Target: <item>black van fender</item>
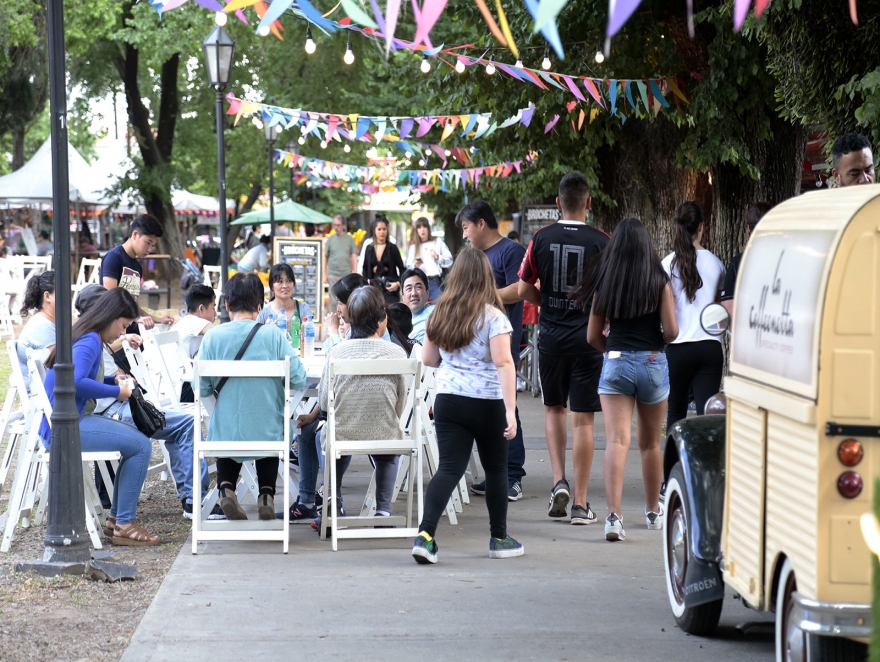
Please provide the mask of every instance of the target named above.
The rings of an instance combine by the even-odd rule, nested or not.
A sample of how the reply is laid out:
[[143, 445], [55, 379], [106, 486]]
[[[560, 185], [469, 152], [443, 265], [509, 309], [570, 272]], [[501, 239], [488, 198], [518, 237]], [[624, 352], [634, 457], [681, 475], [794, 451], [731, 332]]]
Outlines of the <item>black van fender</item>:
[[726, 415], [705, 415], [685, 419], [675, 424], [669, 433], [664, 456], [664, 479], [668, 479], [669, 474], [676, 463], [680, 462], [684, 476], [688, 498], [690, 551], [691, 558], [686, 577], [686, 603], [688, 607], [723, 598], [724, 586], [721, 574], [722, 553], [721, 540], [724, 512]]

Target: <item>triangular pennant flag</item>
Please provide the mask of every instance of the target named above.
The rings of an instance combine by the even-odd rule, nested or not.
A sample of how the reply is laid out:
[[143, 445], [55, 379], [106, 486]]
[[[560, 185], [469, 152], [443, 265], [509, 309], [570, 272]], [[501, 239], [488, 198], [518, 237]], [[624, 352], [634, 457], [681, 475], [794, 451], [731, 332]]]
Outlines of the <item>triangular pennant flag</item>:
[[382, 119], [377, 122], [377, 131], [375, 135], [375, 142], [380, 142], [386, 130], [387, 126], [387, 119]]
[[421, 118], [416, 118], [419, 126], [416, 137], [421, 137], [430, 131], [435, 122], [435, 117], [419, 117]]
[[370, 127], [371, 122], [368, 117], [361, 117], [357, 119], [356, 128], [356, 140], [359, 140], [366, 134]]
[[652, 79], [649, 82], [650, 88], [655, 99], [660, 103], [663, 108], [669, 108], [670, 104], [666, 100], [661, 91], [658, 85], [656, 80]]
[[627, 80], [624, 85], [625, 93], [626, 98], [632, 108], [636, 111], [636, 105], [632, 95], [632, 86], [631, 81]]
[[651, 108], [649, 104], [647, 92], [647, 87], [643, 81], [639, 80], [635, 82], [637, 86], [642, 100], [644, 105], [647, 112], [651, 112]]
[[575, 96], [579, 101], [586, 101], [586, 99], [577, 86], [572, 78], [567, 76], [562, 76], [562, 78], [565, 82], [569, 89]]
[[[462, 131], [463, 135], [467, 135], [473, 130], [479, 116], [478, 114], [472, 114], [468, 116], [462, 116], [462, 123], [463, 125], [467, 122]], [[466, 117], [467, 120], [463, 119]]]
[[609, 97], [610, 107], [610, 112], [613, 116], [616, 112], [617, 90], [617, 80], [608, 80]]
[[554, 127], [559, 120], [560, 119], [560, 115], [556, 114], [558, 115], [554, 115], [554, 118], [547, 124], [546, 124], [544, 132], [546, 134]]
[[534, 107], [526, 109], [522, 112], [521, 120], [521, 124], [525, 126], [525, 127], [529, 127], [531, 121], [535, 111]]
[[584, 85], [588, 92], [591, 96], [601, 107], [605, 108], [605, 104], [603, 99], [600, 93], [598, 88], [592, 79], [586, 78], [584, 81]]
[[407, 138], [411, 132], [413, 128], [414, 124], [414, 120], [411, 118], [406, 118], [401, 121], [399, 133], [399, 137], [403, 140]]

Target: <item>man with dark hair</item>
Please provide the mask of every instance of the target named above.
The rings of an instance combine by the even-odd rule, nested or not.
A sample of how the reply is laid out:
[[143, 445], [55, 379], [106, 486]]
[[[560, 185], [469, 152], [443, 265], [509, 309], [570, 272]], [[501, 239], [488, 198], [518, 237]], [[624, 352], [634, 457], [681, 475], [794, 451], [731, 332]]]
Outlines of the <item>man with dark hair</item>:
[[874, 164], [871, 144], [865, 136], [857, 133], [849, 133], [837, 139], [832, 146], [832, 158], [833, 164], [832, 173], [838, 187], [867, 184], [873, 184], [875, 180]]
[[423, 344], [427, 322], [434, 309], [434, 304], [429, 304], [429, 282], [426, 274], [419, 268], [406, 269], [401, 275], [400, 280], [402, 284], [403, 301], [412, 313], [412, 330], [409, 334], [409, 338]]
[[[464, 240], [485, 253], [492, 267], [498, 291], [513, 329], [511, 335], [511, 350], [514, 363], [518, 367], [520, 360], [520, 344], [522, 335], [523, 301], [518, 292], [518, 271], [526, 250], [523, 246], [500, 234], [496, 218], [489, 204], [485, 200], [477, 199], [462, 208], [456, 216], [455, 222], [462, 230]], [[522, 427], [516, 409], [517, 429], [516, 435], [509, 443], [508, 457], [509, 501], [522, 499], [522, 479], [526, 474], [524, 469], [525, 453]], [[471, 489], [475, 494], [485, 495], [485, 481], [473, 485]]]
[[[743, 252], [734, 256], [727, 269], [720, 297], [720, 302], [728, 311], [732, 318], [733, 313], [736, 282], [739, 268], [742, 260]], [[746, 218], [748, 234], [750, 236], [759, 222], [763, 217], [773, 206], [766, 202], [757, 202], [749, 207]]]
[[50, 235], [47, 231], [43, 230], [39, 232], [37, 250], [37, 256], [45, 256], [54, 254], [54, 247], [50, 239]]
[[178, 332], [178, 349], [180, 357], [180, 363], [183, 368], [183, 382], [180, 395], [180, 402], [194, 402], [194, 395], [190, 383], [192, 376], [191, 363], [198, 353], [204, 335], [213, 325], [216, 315], [216, 305], [214, 289], [206, 285], [198, 284], [189, 289], [184, 298], [188, 314], [180, 318], [170, 330]]
[[572, 411], [574, 499], [570, 518], [571, 524], [592, 524], [598, 520], [586, 498], [594, 450], [594, 413], [602, 410], [597, 390], [604, 357], [587, 342], [586, 335], [589, 313], [579, 309], [567, 295], [594, 266], [609, 240], [606, 234], [585, 223], [591, 204], [590, 190], [586, 178], [581, 173], [573, 172], [563, 176], [556, 201], [563, 219], [540, 229], [533, 235], [520, 271], [519, 293], [526, 300], [540, 308], [539, 367], [545, 411], [545, 431], [554, 480], [548, 512], [549, 517], [566, 517], [568, 504], [572, 496], [566, 477], [567, 407]]
[[[120, 286], [129, 292], [136, 302], [139, 298], [143, 276], [143, 268], [139, 260], [145, 258], [153, 251], [163, 234], [163, 230], [157, 219], [147, 214], [138, 215], [132, 222], [128, 238], [121, 246], [117, 246], [110, 250], [102, 260], [100, 273], [104, 287], [110, 290]], [[170, 314], [159, 317], [148, 314], [139, 305], [139, 311], [142, 316], [139, 321], [148, 329], [152, 329], [155, 324], [172, 324], [174, 320]], [[129, 327], [128, 332], [138, 334], [137, 321]]]
[[263, 271], [266, 271], [269, 265], [269, 245], [271, 240], [269, 236], [265, 235], [259, 237], [259, 242], [245, 254], [238, 263], [238, 271], [243, 273]]

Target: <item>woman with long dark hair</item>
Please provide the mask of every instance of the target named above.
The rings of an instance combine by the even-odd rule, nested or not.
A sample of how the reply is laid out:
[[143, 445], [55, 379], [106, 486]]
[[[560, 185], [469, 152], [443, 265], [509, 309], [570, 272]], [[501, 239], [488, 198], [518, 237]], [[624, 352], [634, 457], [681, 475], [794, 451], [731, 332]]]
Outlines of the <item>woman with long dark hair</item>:
[[631, 440], [633, 409], [637, 411], [637, 439], [642, 461], [646, 522], [649, 529], [660, 529], [659, 493], [662, 477], [661, 432], [669, 389], [669, 379], [664, 348], [678, 333], [672, 290], [644, 224], [630, 217], [619, 224], [602, 256], [594, 281], [580, 283], [574, 293], [577, 303], [590, 313], [587, 334], [588, 341], [605, 355], [598, 389], [605, 424], [607, 444], [604, 467], [607, 508], [605, 535], [609, 542], [626, 539], [621, 516], [624, 471]]
[[33, 313], [22, 330], [16, 342], [17, 354], [25, 385], [29, 392], [31, 380], [28, 371], [27, 362], [29, 358], [41, 358], [55, 345], [56, 339], [55, 312], [55, 271], [46, 271], [38, 276], [31, 277], [28, 281], [20, 314], [23, 319]]
[[442, 271], [452, 266], [453, 256], [443, 240], [432, 235], [430, 223], [426, 217], [418, 217], [413, 224], [412, 243], [408, 249], [405, 264], [407, 269], [419, 268], [428, 276], [430, 300], [436, 301], [442, 293], [441, 280]]
[[370, 227], [370, 237], [373, 241], [365, 250], [362, 275], [372, 284], [380, 288], [387, 303], [394, 303], [400, 300], [400, 274], [404, 271], [404, 267], [400, 252], [395, 245], [389, 242], [389, 229], [387, 220], [382, 216], [374, 220]]
[[505, 558], [523, 555], [523, 545], [507, 535], [508, 481], [508, 443], [516, 434], [516, 372], [510, 345], [511, 326], [496, 286], [492, 266], [483, 251], [469, 247], [462, 250], [453, 264], [445, 290], [427, 324], [423, 355], [425, 365], [438, 368], [434, 418], [440, 457], [438, 468], [426, 491], [424, 511], [412, 552], [417, 563], [436, 563], [438, 547], [434, 537], [439, 519], [452, 493], [465, 471], [475, 441], [486, 475], [486, 502], [489, 513], [490, 535], [489, 558]]
[[706, 306], [718, 300], [723, 283], [725, 270], [721, 261], [700, 244], [705, 231], [703, 210], [694, 202], [685, 202], [677, 209], [673, 232], [673, 252], [664, 258], [662, 264], [670, 279], [675, 297], [676, 314], [680, 334], [667, 348], [670, 382], [670, 391], [667, 416], [667, 432], [676, 421], [686, 418], [689, 394], [692, 390], [698, 416], [704, 414], [706, 401], [720, 389], [723, 365], [723, 353], [720, 337], [709, 336], [701, 327], [700, 314]]
[[[137, 304], [129, 293], [121, 288], [115, 288], [102, 295], [99, 305], [92, 306], [79, 317], [72, 330], [75, 400], [80, 417], [80, 432], [82, 451], [87, 452], [120, 452], [122, 457], [117, 469], [110, 512], [104, 532], [111, 536], [114, 544], [134, 546], [148, 546], [160, 544], [159, 537], [149, 533], [136, 522], [137, 502], [146, 477], [152, 450], [151, 440], [135, 428], [124, 423], [97, 415], [84, 415], [86, 401], [90, 399], [114, 398], [126, 402], [132, 394], [132, 387], [124, 382], [120, 384], [118, 375], [103, 376], [102, 344], [108, 344], [122, 336], [127, 328], [139, 315]], [[56, 357], [54, 347], [45, 363], [48, 370], [45, 386], [50, 402], [54, 406], [55, 365]], [[44, 417], [40, 429], [40, 435], [46, 448], [50, 450], [51, 432], [48, 422]]]

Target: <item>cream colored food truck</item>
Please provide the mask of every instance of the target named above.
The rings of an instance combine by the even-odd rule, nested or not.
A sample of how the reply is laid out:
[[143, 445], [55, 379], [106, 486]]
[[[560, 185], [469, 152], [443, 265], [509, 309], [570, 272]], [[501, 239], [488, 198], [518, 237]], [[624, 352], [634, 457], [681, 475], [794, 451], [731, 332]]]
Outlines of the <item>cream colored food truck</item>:
[[[726, 414], [692, 418], [672, 426], [665, 452], [664, 471], [667, 481], [664, 546], [668, 598], [679, 627], [692, 634], [708, 634], [717, 626], [726, 585], [754, 609], [776, 613], [776, 660], [864, 660], [865, 643], [871, 632], [871, 558], [860, 529], [860, 515], [871, 510], [875, 478], [880, 472], [880, 275], [880, 185], [814, 192], [789, 200], [768, 213], [754, 231], [741, 263], [735, 295], [729, 374], [725, 379]], [[715, 303], [704, 311], [704, 327], [713, 334], [724, 333], [727, 313]]]

